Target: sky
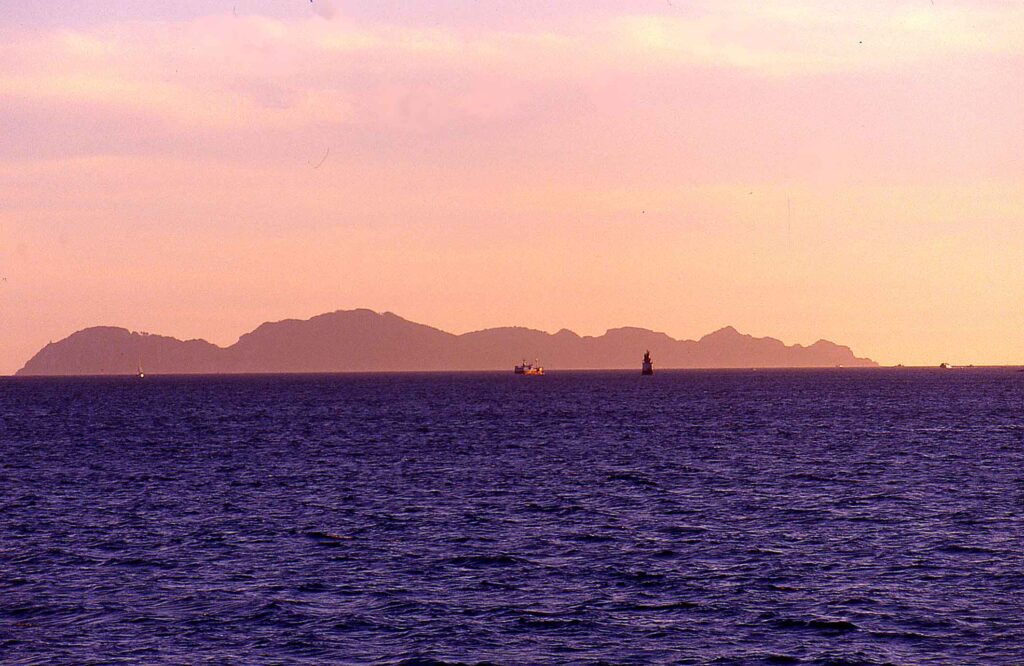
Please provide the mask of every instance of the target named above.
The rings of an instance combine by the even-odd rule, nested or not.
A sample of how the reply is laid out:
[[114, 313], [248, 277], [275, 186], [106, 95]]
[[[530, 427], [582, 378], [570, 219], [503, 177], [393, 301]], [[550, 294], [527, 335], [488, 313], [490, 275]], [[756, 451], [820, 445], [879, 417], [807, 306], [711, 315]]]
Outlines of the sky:
[[805, 345], [825, 337], [885, 364], [1024, 364], [1024, 2], [990, 0], [629, 0], [551, 3], [539, 0], [215, 1], [84, 0], [74, 3], [0, 3], [0, 375], [13, 373], [42, 346], [91, 325], [112, 325], [227, 345], [262, 322], [365, 306], [458, 333], [505, 324], [594, 335], [628, 324], [693, 339], [724, 326]]

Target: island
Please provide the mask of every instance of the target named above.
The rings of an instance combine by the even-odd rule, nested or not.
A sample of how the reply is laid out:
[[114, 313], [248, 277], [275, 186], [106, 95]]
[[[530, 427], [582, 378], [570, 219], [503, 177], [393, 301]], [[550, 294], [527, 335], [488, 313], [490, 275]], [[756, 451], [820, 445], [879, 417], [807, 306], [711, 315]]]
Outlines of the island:
[[874, 361], [856, 356], [849, 348], [822, 339], [809, 346], [789, 345], [770, 337], [755, 338], [728, 326], [696, 340], [676, 340], [663, 333], [640, 328], [615, 328], [599, 336], [582, 336], [565, 329], [553, 334], [523, 327], [494, 328], [457, 335], [405, 319], [393, 313], [359, 309], [322, 314], [307, 320], [292, 319], [262, 324], [226, 348], [201, 340], [181, 340], [114, 327], [90, 327], [44, 347], [17, 372], [17, 376], [136, 375], [143, 366], [147, 375], [285, 373], [509, 370], [520, 358], [540, 358], [549, 369], [634, 369], [645, 349], [658, 359], [660, 368], [764, 368], [875, 367]]

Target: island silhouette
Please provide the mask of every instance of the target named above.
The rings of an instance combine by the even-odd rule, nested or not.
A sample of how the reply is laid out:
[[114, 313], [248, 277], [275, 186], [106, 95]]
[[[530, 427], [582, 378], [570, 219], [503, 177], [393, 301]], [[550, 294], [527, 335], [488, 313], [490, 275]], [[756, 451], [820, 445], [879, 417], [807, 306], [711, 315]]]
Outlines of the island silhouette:
[[557, 369], [638, 369], [643, 352], [648, 349], [660, 368], [746, 368], [875, 367], [874, 360], [856, 357], [849, 348], [822, 339], [810, 346], [788, 345], [771, 337], [755, 338], [728, 326], [696, 340], [677, 340], [656, 331], [629, 327], [612, 329], [600, 336], [582, 336], [565, 329], [553, 334], [523, 327], [494, 328], [457, 335], [405, 319], [393, 313], [359, 309], [322, 314], [307, 320], [290, 319], [261, 325], [229, 347], [220, 347], [203, 340], [183, 340], [113, 327], [91, 327], [44, 347], [17, 372], [17, 376], [114, 375], [137, 374], [142, 366], [147, 374], [223, 374], [510, 370], [521, 359], [541, 359], [546, 367]]

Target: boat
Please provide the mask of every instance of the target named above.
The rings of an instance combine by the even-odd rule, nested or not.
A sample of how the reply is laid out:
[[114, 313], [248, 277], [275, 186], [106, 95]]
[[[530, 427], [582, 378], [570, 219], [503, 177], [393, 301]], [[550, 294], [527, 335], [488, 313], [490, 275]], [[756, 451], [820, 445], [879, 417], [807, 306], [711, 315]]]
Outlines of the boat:
[[648, 376], [654, 374], [653, 363], [650, 354], [649, 350], [645, 352], [642, 364], [642, 376]]
[[542, 366], [533, 364], [527, 364], [524, 358], [522, 364], [514, 366], [514, 374], [535, 376], [544, 375], [544, 369]]
[[138, 366], [137, 375], [138, 378], [141, 379], [145, 378], [145, 374], [141, 363], [141, 361]]

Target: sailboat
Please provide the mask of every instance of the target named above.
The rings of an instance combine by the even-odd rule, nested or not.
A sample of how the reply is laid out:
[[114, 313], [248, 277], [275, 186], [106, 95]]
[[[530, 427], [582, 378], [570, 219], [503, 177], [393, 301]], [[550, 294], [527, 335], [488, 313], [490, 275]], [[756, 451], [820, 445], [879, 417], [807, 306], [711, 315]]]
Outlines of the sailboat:
[[654, 374], [653, 363], [649, 351], [646, 351], [643, 358], [642, 367], [642, 376], [649, 376]]
[[145, 373], [144, 373], [141, 361], [140, 361], [138, 365], [137, 376], [140, 380], [141, 379], [145, 378]]

